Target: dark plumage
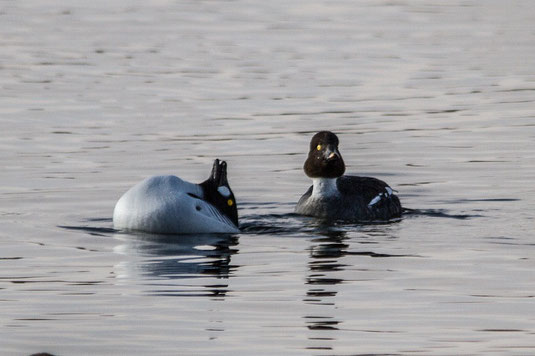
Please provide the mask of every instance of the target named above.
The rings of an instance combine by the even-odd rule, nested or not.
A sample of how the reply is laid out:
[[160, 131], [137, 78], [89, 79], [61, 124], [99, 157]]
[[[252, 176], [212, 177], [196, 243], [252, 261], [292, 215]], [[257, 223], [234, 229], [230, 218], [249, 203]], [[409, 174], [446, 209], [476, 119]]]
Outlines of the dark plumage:
[[300, 199], [295, 209], [298, 214], [336, 220], [364, 221], [379, 220], [387, 220], [401, 216], [402, 209], [399, 199], [385, 182], [372, 177], [344, 176], [345, 165], [338, 148], [338, 137], [330, 131], [320, 131], [312, 138], [308, 157], [304, 165], [304, 172], [313, 180], [313, 184]]
[[305, 173], [311, 178], [336, 178], [342, 176], [345, 171], [345, 164], [338, 150], [339, 141], [337, 136], [331, 132], [327, 131], [320, 131], [311, 140], [309, 154], [304, 166]]
[[[203, 182], [199, 184], [203, 190], [204, 196], [204, 200], [210, 203], [217, 208], [237, 226], [238, 226], [238, 217], [236, 200], [227, 180], [227, 166], [226, 162], [215, 159], [212, 170], [209, 178]], [[221, 194], [221, 188], [225, 189], [225, 194]]]

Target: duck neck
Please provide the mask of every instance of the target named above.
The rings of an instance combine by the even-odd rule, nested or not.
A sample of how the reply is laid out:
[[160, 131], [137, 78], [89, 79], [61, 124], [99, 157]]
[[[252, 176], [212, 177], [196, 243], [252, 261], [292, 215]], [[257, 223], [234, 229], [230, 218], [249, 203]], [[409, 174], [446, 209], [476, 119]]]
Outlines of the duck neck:
[[318, 198], [325, 198], [335, 196], [337, 196], [339, 193], [337, 186], [337, 178], [313, 178], [313, 187], [312, 196]]

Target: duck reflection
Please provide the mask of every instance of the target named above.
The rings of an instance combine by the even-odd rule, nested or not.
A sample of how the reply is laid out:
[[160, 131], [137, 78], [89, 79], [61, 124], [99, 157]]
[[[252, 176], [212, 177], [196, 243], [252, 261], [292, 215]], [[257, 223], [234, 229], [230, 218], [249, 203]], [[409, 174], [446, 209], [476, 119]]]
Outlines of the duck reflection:
[[[333, 298], [338, 294], [335, 286], [343, 282], [343, 279], [333, 277], [331, 273], [344, 270], [345, 265], [340, 263], [338, 259], [346, 254], [349, 245], [343, 242], [347, 239], [345, 231], [328, 230], [321, 232], [322, 237], [312, 240], [312, 244], [309, 249], [310, 250], [309, 273], [306, 279], [306, 283], [308, 287], [306, 298], [304, 300], [307, 304], [328, 305], [335, 305]], [[319, 316], [306, 316], [306, 325], [311, 330], [337, 330], [340, 322], [331, 316]]]
[[126, 278], [146, 280], [152, 288], [147, 292], [152, 295], [169, 296], [193, 296], [224, 297], [228, 292], [228, 283], [224, 282], [232, 275], [238, 266], [231, 264], [231, 258], [233, 254], [237, 253], [238, 237], [234, 235], [215, 234], [211, 235], [153, 235], [129, 235], [123, 244], [115, 247], [115, 251], [135, 258], [117, 266], [119, 278]]
[[[356, 227], [335, 225], [316, 225], [315, 233], [317, 237], [310, 240], [308, 268], [306, 279], [307, 292], [302, 302], [315, 306], [303, 317], [305, 326], [309, 331], [308, 339], [310, 343], [306, 350], [332, 350], [340, 331], [344, 330], [343, 324], [345, 320], [337, 304], [338, 294], [342, 289], [339, 285], [347, 283], [359, 283], [355, 280], [347, 281], [347, 269], [355, 270], [355, 258], [362, 257], [402, 257], [406, 255], [395, 255], [375, 252], [367, 249], [380, 241], [386, 241], [397, 238], [392, 233], [391, 224], [365, 225]], [[355, 229], [360, 232], [355, 237]], [[349, 264], [343, 264], [344, 260]], [[365, 247], [364, 251], [359, 249]]]

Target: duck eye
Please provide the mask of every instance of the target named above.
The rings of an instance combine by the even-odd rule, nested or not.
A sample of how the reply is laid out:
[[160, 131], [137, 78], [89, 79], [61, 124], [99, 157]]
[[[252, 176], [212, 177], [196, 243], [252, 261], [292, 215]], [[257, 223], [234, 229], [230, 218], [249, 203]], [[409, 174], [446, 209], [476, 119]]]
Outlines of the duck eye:
[[232, 206], [234, 203], [232, 199], [228, 199], [227, 202], [228, 206]]
[[320, 144], [319, 143], [316, 147], [316, 148], [319, 152], [322, 148], [322, 145]]

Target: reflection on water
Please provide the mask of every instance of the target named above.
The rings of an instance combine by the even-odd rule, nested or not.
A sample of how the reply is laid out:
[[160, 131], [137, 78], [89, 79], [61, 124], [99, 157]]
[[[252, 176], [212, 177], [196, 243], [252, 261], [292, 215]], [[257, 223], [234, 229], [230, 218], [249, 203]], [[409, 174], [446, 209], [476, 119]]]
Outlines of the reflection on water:
[[[320, 236], [310, 240], [308, 270], [305, 282], [307, 289], [306, 296], [303, 300], [306, 304], [320, 306], [328, 306], [337, 310], [337, 296], [339, 292], [338, 285], [368, 280], [370, 278], [360, 279], [355, 275], [344, 273], [348, 270], [359, 272], [368, 272], [367, 268], [356, 270], [353, 264], [344, 263], [343, 259], [348, 256], [392, 258], [399, 257], [415, 257], [417, 256], [377, 253], [369, 250], [376, 243], [363, 238], [355, 245], [351, 245], [351, 239], [347, 232], [333, 226], [325, 225], [315, 233]], [[325, 309], [322, 309], [323, 313], [312, 310], [310, 314], [303, 317], [306, 322], [306, 327], [311, 330], [329, 331], [344, 329], [344, 318], [339, 318], [330, 308], [331, 313], [325, 313]], [[327, 350], [331, 349], [329, 342], [336, 339], [334, 335], [330, 338], [319, 338], [315, 335], [308, 338], [317, 342], [322, 340], [328, 342], [326, 346], [316, 346], [310, 349]], [[384, 230], [367, 227], [377, 237], [378, 233], [382, 239], [391, 240], [398, 237], [385, 234]]]
[[[343, 240], [347, 239], [345, 231], [327, 231], [323, 233], [325, 237], [315, 239], [311, 241], [310, 252], [310, 260], [308, 263], [309, 272], [306, 278], [307, 291], [306, 296], [303, 301], [308, 304], [316, 304], [337, 306], [334, 298], [337, 294], [337, 290], [331, 287], [344, 282], [342, 278], [334, 278], [331, 276], [332, 272], [343, 271], [346, 266], [339, 262], [339, 258], [343, 256], [347, 251], [349, 245], [343, 243]], [[303, 318], [306, 320], [306, 327], [312, 330], [338, 330], [338, 325], [342, 322], [333, 316], [329, 315], [318, 316], [314, 311], [312, 315], [308, 315]], [[327, 346], [315, 346], [314, 349], [332, 349]]]
[[[231, 258], [233, 254], [237, 253], [238, 237], [234, 235], [163, 235], [135, 234], [124, 239], [124, 243], [115, 247], [115, 251], [122, 254], [140, 256], [135, 262], [122, 263], [117, 266], [119, 277], [134, 280], [141, 278], [149, 282], [150, 287], [146, 293], [163, 296], [224, 297], [228, 292], [228, 285], [225, 281], [235, 272], [238, 266], [231, 263]], [[208, 284], [189, 284], [188, 279], [210, 280]], [[165, 280], [183, 280], [178, 283]], [[132, 275], [136, 271], [140, 275]]]

